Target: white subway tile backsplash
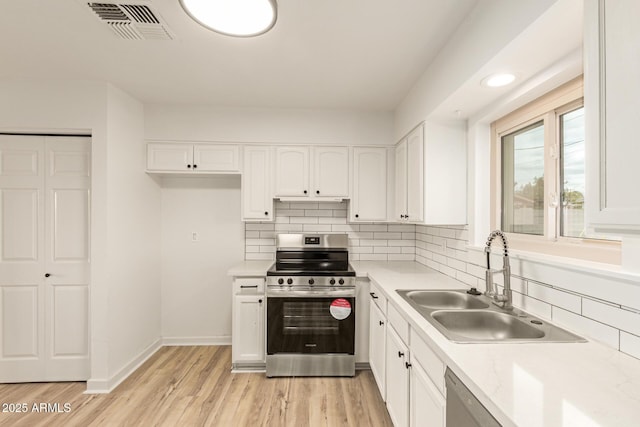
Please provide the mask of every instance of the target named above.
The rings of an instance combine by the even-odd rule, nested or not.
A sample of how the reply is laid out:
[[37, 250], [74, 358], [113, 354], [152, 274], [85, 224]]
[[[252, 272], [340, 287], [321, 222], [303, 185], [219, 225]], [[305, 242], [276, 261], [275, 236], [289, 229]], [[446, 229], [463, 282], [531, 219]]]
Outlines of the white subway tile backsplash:
[[620, 332], [620, 351], [625, 353], [636, 358], [640, 359], [640, 337], [624, 332]]
[[578, 314], [580, 314], [582, 310], [582, 299], [577, 295], [559, 291], [550, 287], [533, 282], [528, 282], [528, 295], [540, 300], [544, 301], [552, 305], [560, 307]]
[[334, 211], [330, 210], [305, 210], [304, 213], [305, 216], [329, 217], [332, 217]]
[[345, 210], [333, 210], [333, 216], [336, 217], [346, 218], [347, 216], [347, 211]]
[[293, 216], [291, 217], [290, 218], [290, 223], [295, 224], [318, 224], [318, 217], [297, 217]]
[[583, 316], [590, 318], [638, 336], [640, 336], [640, 316], [637, 312], [625, 310], [620, 308], [589, 299], [585, 298], [583, 301], [582, 312]]
[[303, 224], [303, 232], [331, 232], [332, 230], [332, 226], [328, 224]]
[[318, 205], [318, 209], [322, 210], [326, 209], [333, 210], [346, 210], [347, 208], [347, 204], [343, 202], [319, 202]]
[[319, 209], [319, 203], [317, 202], [290, 202], [290, 208], [293, 209], [311, 210], [312, 209], [316, 210]]
[[616, 349], [619, 349], [619, 336], [620, 332], [616, 329], [598, 322], [557, 307], [552, 307], [552, 320], [560, 325], [563, 325], [577, 333], [585, 335], [590, 338], [597, 340]]
[[304, 216], [305, 214], [305, 210], [299, 209], [285, 209], [283, 210], [276, 210], [276, 217], [283, 217], [300, 216]]
[[[360, 223], [348, 223], [346, 202], [276, 202], [275, 223], [245, 223], [245, 260], [269, 260], [275, 258], [275, 235], [282, 232], [315, 232], [348, 233], [351, 261], [415, 261], [452, 277], [464, 284], [483, 291], [485, 286], [485, 253], [467, 249], [468, 229], [464, 226], [431, 226], [404, 224]], [[615, 302], [602, 301], [609, 294], [602, 290], [606, 283], [596, 283], [595, 279], [582, 274], [531, 263], [512, 263], [512, 273], [511, 282], [514, 305], [533, 314], [554, 321], [582, 335], [602, 342], [634, 357], [640, 358], [640, 307], [633, 297], [636, 291], [631, 286], [627, 296], [617, 296]], [[495, 250], [491, 259], [494, 269], [502, 266], [501, 251]], [[494, 275], [497, 285], [502, 285], [502, 275]], [[623, 301], [634, 308], [628, 309], [619, 306]]]

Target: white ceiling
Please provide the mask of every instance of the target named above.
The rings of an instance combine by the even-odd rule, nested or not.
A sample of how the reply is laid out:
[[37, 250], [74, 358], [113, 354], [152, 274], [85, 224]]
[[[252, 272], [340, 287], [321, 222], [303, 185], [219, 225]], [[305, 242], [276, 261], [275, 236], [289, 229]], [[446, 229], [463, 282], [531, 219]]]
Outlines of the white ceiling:
[[441, 47], [478, 0], [278, 0], [278, 22], [268, 34], [254, 38], [231, 38], [206, 30], [195, 23], [183, 12], [178, 0], [152, 0], [146, 2], [163, 18], [176, 39], [170, 41], [124, 40], [119, 38], [80, 0], [19, 0], [3, 1], [0, 16], [0, 78], [51, 78], [96, 79], [109, 81], [145, 103], [195, 104], [241, 107], [321, 108], [370, 110], [392, 110], [398, 105]]

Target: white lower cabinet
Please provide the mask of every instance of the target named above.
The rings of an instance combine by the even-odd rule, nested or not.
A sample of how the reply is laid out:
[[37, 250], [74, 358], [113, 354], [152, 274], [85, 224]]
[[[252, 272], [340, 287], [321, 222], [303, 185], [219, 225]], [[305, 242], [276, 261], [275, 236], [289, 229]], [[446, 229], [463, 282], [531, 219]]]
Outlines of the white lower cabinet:
[[265, 363], [265, 309], [266, 301], [264, 293], [264, 278], [236, 278], [233, 285], [232, 328], [232, 364], [234, 369], [246, 367], [262, 367]]
[[444, 397], [436, 387], [420, 364], [413, 359], [410, 370], [410, 379], [409, 424], [412, 427], [424, 426], [445, 427], [446, 402]]
[[[371, 369], [394, 426], [399, 427], [412, 426], [445, 427], [446, 406], [444, 380], [445, 364], [418, 334], [414, 328], [406, 321], [401, 311], [388, 301], [377, 285], [372, 282], [371, 287], [369, 334], [369, 361]], [[385, 307], [384, 312], [380, 307]]]
[[397, 427], [408, 425], [409, 407], [409, 349], [397, 333], [392, 326], [388, 325], [386, 337], [387, 338], [386, 353], [386, 377], [387, 397], [386, 402], [388, 411], [393, 424]]
[[374, 299], [371, 299], [370, 304], [369, 341], [369, 361], [370, 367], [379, 389], [383, 400], [386, 400], [385, 375], [385, 361], [386, 353], [385, 349], [386, 335], [386, 318], [381, 310], [376, 304]]

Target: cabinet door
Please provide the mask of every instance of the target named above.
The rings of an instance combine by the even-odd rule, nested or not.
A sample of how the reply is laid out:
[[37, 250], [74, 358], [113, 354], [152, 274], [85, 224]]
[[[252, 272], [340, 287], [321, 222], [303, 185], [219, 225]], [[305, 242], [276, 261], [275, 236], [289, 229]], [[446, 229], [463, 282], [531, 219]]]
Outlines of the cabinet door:
[[357, 147], [353, 149], [354, 158], [353, 161], [353, 190], [351, 208], [351, 221], [386, 221], [387, 191], [387, 149], [375, 147]]
[[271, 147], [251, 146], [244, 147], [244, 157], [241, 189], [242, 209], [243, 220], [248, 221], [268, 221], [273, 219], [273, 198], [271, 192]]
[[235, 145], [209, 144], [195, 144], [193, 154], [193, 170], [197, 172], [232, 172], [239, 173], [239, 146]]
[[234, 295], [233, 312], [232, 349], [232, 363], [247, 362], [264, 363], [265, 359], [265, 340], [264, 315], [265, 297], [261, 295]]
[[410, 369], [410, 427], [417, 427], [427, 425], [433, 427], [445, 427], [446, 402], [443, 396], [433, 384], [421, 365], [414, 360]]
[[370, 309], [369, 326], [369, 361], [370, 367], [379, 389], [383, 400], [386, 400], [385, 385], [385, 361], [386, 319], [381, 311], [374, 302], [373, 300], [370, 300], [369, 309]]
[[314, 169], [313, 190], [313, 195], [319, 197], [348, 197], [349, 160], [347, 147], [316, 147], [313, 151], [313, 163]]
[[386, 331], [387, 342], [386, 343], [386, 373], [387, 409], [395, 427], [403, 427], [408, 425], [409, 407], [409, 367], [408, 365], [409, 355], [407, 347], [393, 328], [389, 326]]
[[640, 146], [637, 142], [636, 126], [640, 120], [640, 87], [638, 83], [640, 64], [637, 48], [640, 43], [640, 27], [636, 24], [640, 19], [640, 3], [636, 0], [595, 1], [585, 2], [585, 98], [588, 102], [585, 109], [586, 143], [586, 172], [588, 195], [585, 199], [588, 225], [603, 233], [636, 235], [640, 229], [640, 193], [635, 187], [640, 179], [640, 170], [637, 166], [637, 160], [640, 156]]
[[302, 147], [293, 146], [291, 147], [276, 147], [276, 154], [275, 187], [275, 196], [285, 196], [293, 197], [298, 196], [304, 197], [310, 195], [309, 178], [309, 147]]
[[404, 221], [407, 210], [407, 140], [405, 139], [398, 143], [395, 148], [395, 215], [394, 219], [397, 221]]
[[406, 177], [406, 206], [405, 219], [411, 222], [422, 222], [424, 218], [424, 127], [421, 125], [410, 133], [407, 138]]
[[149, 143], [147, 146], [147, 170], [152, 171], [176, 171], [183, 172], [192, 170], [193, 160], [193, 144], [165, 143]]

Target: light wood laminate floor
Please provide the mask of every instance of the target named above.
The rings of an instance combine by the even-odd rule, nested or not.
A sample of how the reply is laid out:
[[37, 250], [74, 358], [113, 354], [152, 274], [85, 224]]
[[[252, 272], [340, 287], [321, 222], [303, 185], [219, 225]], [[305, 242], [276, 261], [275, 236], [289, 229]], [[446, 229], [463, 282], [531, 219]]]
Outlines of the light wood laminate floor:
[[[231, 348], [227, 346], [201, 346], [195, 347], [163, 347], [109, 395], [84, 395], [85, 383], [52, 383], [0, 384], [0, 404], [4, 405], [27, 403], [28, 413], [0, 413], [0, 426], [156, 426], [336, 426], [392, 426], [391, 422], [372, 375], [370, 371], [358, 371], [354, 378], [267, 378], [261, 373], [231, 374], [230, 369]], [[64, 411], [64, 403], [71, 404], [69, 413], [32, 413], [33, 403], [58, 404], [60, 411]]]

